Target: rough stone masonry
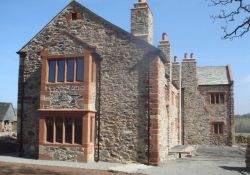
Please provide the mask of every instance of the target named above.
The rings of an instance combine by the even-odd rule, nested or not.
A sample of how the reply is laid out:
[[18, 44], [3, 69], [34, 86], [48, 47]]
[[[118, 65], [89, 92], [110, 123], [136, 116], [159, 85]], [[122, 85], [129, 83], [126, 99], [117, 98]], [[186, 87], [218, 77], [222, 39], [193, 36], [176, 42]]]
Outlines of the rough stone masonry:
[[[214, 71], [206, 68], [199, 77], [195, 57], [189, 58], [185, 57], [181, 65], [176, 57], [172, 63], [171, 46], [166, 33], [163, 34], [158, 48], [152, 45], [153, 37], [153, 16], [148, 3], [144, 0], [138, 0], [131, 11], [131, 34], [107, 21], [75, 1], [70, 3], [32, 39], [18, 52], [20, 56], [18, 100], [18, 147], [21, 156], [29, 156], [41, 159], [88, 162], [94, 161], [125, 162], [138, 162], [156, 165], [169, 159], [169, 150], [178, 144], [232, 144], [233, 126], [233, 81], [230, 66]], [[224, 104], [211, 104], [211, 96], [217, 98], [216, 94], [219, 94], [219, 102]], [[226, 76], [213, 79], [216, 71]], [[212, 79], [204, 79], [204, 74]], [[63, 77], [63, 81], [59, 81], [59, 77]], [[79, 76], [84, 78], [78, 80]], [[209, 83], [198, 83], [202, 81]], [[224, 99], [221, 94], [225, 94]]]

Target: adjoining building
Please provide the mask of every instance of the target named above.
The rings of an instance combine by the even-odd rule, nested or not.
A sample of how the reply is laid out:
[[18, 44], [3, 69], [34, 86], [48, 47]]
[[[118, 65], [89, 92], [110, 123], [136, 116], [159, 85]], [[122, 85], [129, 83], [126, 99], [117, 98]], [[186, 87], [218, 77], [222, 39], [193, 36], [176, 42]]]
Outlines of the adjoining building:
[[67, 6], [18, 52], [20, 56], [18, 102], [18, 137], [19, 151], [22, 156], [30, 156], [42, 159], [88, 162], [94, 161], [125, 162], [137, 162], [157, 165], [169, 158], [169, 150], [184, 143], [191, 144], [233, 144], [233, 81], [230, 66], [214, 68], [197, 68], [196, 61], [193, 54], [184, 57], [181, 65], [175, 57], [172, 61], [171, 46], [166, 33], [164, 33], [158, 47], [153, 46], [153, 16], [148, 3], [144, 0], [138, 0], [131, 11], [131, 34], [118, 27], [92, 12], [74, 0]]
[[17, 122], [17, 116], [15, 111], [11, 103], [8, 103], [0, 102], [0, 132], [12, 132], [14, 128], [14, 130], [15, 130]]

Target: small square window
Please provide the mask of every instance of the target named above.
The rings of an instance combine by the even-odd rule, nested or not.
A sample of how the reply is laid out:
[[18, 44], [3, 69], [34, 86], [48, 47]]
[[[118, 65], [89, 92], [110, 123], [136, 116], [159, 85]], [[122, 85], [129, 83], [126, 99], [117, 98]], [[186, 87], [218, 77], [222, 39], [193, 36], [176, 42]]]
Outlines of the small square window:
[[77, 13], [72, 13], [72, 20], [77, 20]]

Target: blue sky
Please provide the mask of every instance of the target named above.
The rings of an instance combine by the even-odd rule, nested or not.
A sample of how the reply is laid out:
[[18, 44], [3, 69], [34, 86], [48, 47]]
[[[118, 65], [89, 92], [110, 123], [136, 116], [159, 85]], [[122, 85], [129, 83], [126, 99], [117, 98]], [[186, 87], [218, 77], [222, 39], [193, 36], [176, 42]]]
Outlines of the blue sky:
[[[250, 112], [249, 102], [250, 96], [250, 33], [243, 38], [232, 40], [222, 40], [223, 31], [220, 29], [221, 21], [213, 23], [210, 17], [211, 14], [219, 12], [208, 6], [207, 0], [194, 0], [190, 1], [184, 0], [177, 0], [173, 1], [167, 0], [148, 0], [154, 15], [154, 45], [157, 45], [163, 32], [167, 32], [172, 48], [172, 56], [177, 55], [181, 60], [185, 52], [189, 53], [194, 52], [199, 66], [219, 65], [224, 65], [231, 64], [233, 71], [235, 82], [235, 110], [237, 114], [242, 114]], [[17, 99], [18, 71], [19, 58], [16, 52], [25, 44], [61, 10], [71, 1], [69, 0], [9, 0], [0, 2], [0, 14], [1, 18], [0, 31], [0, 80], [1, 84], [0, 89], [0, 101], [12, 102], [16, 107]], [[133, 4], [137, 0], [77, 0], [82, 4], [96, 13], [101, 16], [124, 29], [130, 32], [130, 10]]]

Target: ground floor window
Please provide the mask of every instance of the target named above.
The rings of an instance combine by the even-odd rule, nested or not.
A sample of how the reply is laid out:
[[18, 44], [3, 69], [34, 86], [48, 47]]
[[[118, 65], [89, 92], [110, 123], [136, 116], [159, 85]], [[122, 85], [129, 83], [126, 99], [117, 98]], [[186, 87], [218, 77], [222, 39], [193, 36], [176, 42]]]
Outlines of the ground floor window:
[[82, 136], [83, 128], [82, 123], [83, 118], [81, 117], [61, 117], [57, 116], [59, 117], [46, 117], [45, 121], [46, 123], [46, 141], [47, 143], [62, 144], [82, 144]]
[[216, 134], [223, 134], [224, 132], [224, 123], [222, 122], [217, 122], [213, 123], [213, 133]]

